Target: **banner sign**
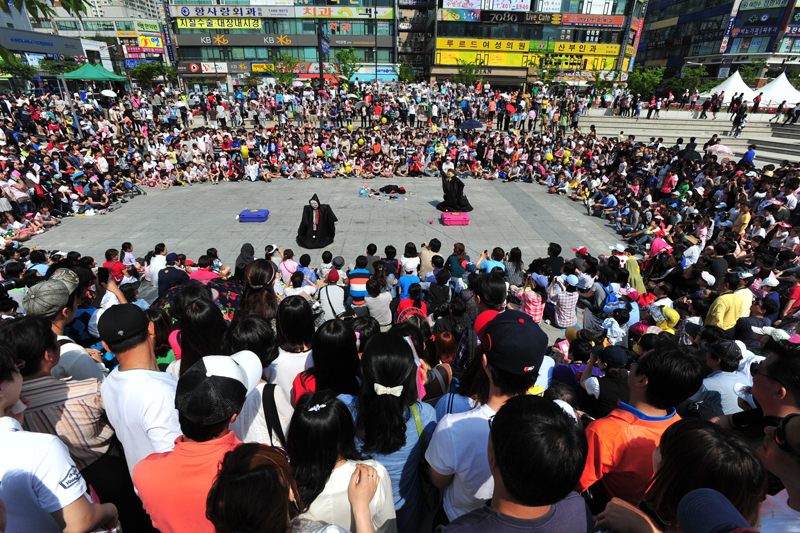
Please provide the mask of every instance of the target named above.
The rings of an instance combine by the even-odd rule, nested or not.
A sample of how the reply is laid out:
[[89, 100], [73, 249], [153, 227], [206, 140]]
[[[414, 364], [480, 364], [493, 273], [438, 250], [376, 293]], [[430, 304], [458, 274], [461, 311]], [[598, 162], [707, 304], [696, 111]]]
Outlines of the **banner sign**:
[[573, 43], [557, 42], [555, 45], [555, 52], [561, 54], [590, 54], [602, 56], [618, 55], [620, 51], [620, 45], [581, 43]]
[[442, 21], [471, 22], [478, 22], [482, 20], [482, 12], [479, 10], [464, 10], [442, 9], [440, 12]]
[[228, 73], [228, 64], [224, 62], [220, 63], [201, 63], [201, 72], [205, 74], [211, 74]]
[[117, 31], [116, 33], [118, 38], [132, 38], [130, 37], [137, 38], [139, 34], [135, 31]]
[[548, 13], [540, 13], [526, 12], [524, 13], [488, 11], [480, 11], [481, 22], [518, 24], [560, 24], [563, 16], [559, 13], [552, 14]]
[[377, 18], [374, 12], [375, 8], [368, 7], [364, 8], [351, 8], [345, 7], [341, 8], [321, 7], [310, 7], [295, 7], [295, 18], [337, 18], [360, 19], [369, 19], [373, 18], [384, 19], [394, 19], [394, 8], [377, 8]]
[[260, 7], [236, 6], [227, 7], [219, 6], [170, 6], [170, 12], [173, 16], [180, 17], [257, 17], [266, 17], [271, 16], [267, 8]]
[[[270, 46], [279, 47], [286, 46], [309, 47], [316, 47], [318, 43], [317, 36], [312, 34], [298, 34], [286, 35], [251, 33], [249, 34], [213, 34], [209, 35], [197, 34], [181, 34], [175, 36], [175, 45], [180, 46], [203, 46], [210, 47], [233, 46], [253, 46], [257, 47]], [[332, 35], [330, 40], [334, 46], [343, 46], [370, 47], [374, 46], [374, 36]], [[392, 47], [394, 42], [394, 35], [378, 35], [378, 47]]]
[[730, 36], [734, 26], [742, 0], [735, 0], [731, 11], [729, 20], [721, 44], [720, 49], [720, 53], [724, 53], [727, 49], [728, 44]]
[[778, 33], [778, 27], [774, 26], [769, 26], [767, 27], [757, 27], [735, 28], [732, 31], [732, 37], [756, 36], [765, 35], [774, 35]]
[[458, 9], [475, 10], [479, 10], [482, 8], [482, 4], [481, 0], [443, 0], [443, 8], [448, 9]]
[[531, 0], [482, 0], [481, 10], [509, 11], [518, 11], [525, 12], [530, 11]]
[[544, 13], [561, 13], [561, 0], [540, 0], [540, 11]]
[[178, 29], [262, 29], [261, 19], [255, 18], [251, 19], [243, 18], [177, 18]]
[[126, 47], [126, 52], [137, 53], [159, 53], [163, 54], [163, 48], [149, 47], [137, 47], [130, 46]]
[[626, 17], [622, 16], [600, 15], [582, 14], [563, 14], [562, 17], [561, 24], [566, 25], [601, 27], [623, 27]]
[[125, 67], [128, 69], [136, 67], [138, 64], [143, 63], [150, 63], [154, 62], [152, 60], [140, 59], [126, 59], [125, 62]]
[[155, 22], [136, 21], [136, 27], [138, 31], [147, 32], [153, 32], [158, 33], [161, 31], [160, 28], [159, 23]]
[[466, 40], [445, 38], [436, 38], [436, 49], [478, 50], [512, 51], [523, 52], [528, 51], [530, 42], [526, 41], [498, 40], [492, 40], [470, 39]]
[[789, 0], [744, 0], [741, 5], [740, 10], [750, 10], [761, 9], [780, 8], [785, 7], [789, 4]]
[[163, 48], [162, 40], [160, 36], [155, 37], [153, 36], [139, 36], [138, 38], [139, 46], [143, 48]]
[[785, 35], [786, 36], [800, 36], [800, 26], [790, 25], [786, 26]]
[[274, 63], [260, 63], [253, 62], [251, 65], [252, 72], [257, 73], [269, 73], [274, 72], [275, 68]]
[[171, 22], [169, 13], [168, 9], [165, 9], [165, 18], [166, 22], [163, 26], [163, 33], [165, 38], [165, 42], [168, 55], [170, 62], [175, 63], [174, 54], [174, 50], [172, 44], [172, 40], [170, 32], [171, 28]]

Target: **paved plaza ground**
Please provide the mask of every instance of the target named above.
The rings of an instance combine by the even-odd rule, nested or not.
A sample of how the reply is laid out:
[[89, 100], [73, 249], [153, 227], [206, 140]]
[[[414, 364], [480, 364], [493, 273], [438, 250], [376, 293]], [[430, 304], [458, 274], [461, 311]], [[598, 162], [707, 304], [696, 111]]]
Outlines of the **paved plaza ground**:
[[[269, 243], [293, 249], [296, 257], [310, 252], [314, 266], [319, 264], [322, 250], [304, 250], [294, 242], [303, 207], [314, 194], [330, 205], [338, 218], [335, 242], [326, 249], [352, 263], [357, 255], [363, 254], [368, 243], [376, 243], [381, 255], [385, 245], [393, 244], [401, 255], [405, 242], [421, 243], [437, 236], [443, 244], [442, 252], [450, 252], [455, 242], [463, 242], [474, 261], [484, 249], [500, 246], [507, 250], [514, 246], [521, 247], [525, 263], [545, 254], [548, 241], [555, 241], [565, 247], [586, 246], [593, 255], [608, 253], [608, 246], [619, 242], [602, 219], [588, 217], [582, 204], [549, 194], [538, 184], [492, 182], [470, 179], [466, 181], [465, 192], [474, 208], [469, 226], [443, 226], [435, 205], [442, 200], [441, 181], [436, 178], [377, 178], [366, 182], [375, 189], [391, 183], [405, 187], [407, 194], [399, 200], [380, 200], [358, 196], [363, 180], [349, 179], [225, 183], [175, 187], [165, 191], [149, 189], [147, 196], [136, 197], [117, 211], [92, 217], [71, 217], [63, 220], [62, 225], [25, 243], [49, 250], [76, 250], [101, 262], [106, 249], [119, 247], [125, 241], [132, 242], [136, 256], [141, 257], [157, 243], [165, 242], [169, 251], [183, 253], [195, 260], [210, 247], [216, 247], [223, 262], [229, 265], [233, 263], [243, 243], [252, 243], [258, 256]], [[269, 221], [262, 223], [240, 223], [235, 218], [243, 209], [256, 207], [270, 209]]]

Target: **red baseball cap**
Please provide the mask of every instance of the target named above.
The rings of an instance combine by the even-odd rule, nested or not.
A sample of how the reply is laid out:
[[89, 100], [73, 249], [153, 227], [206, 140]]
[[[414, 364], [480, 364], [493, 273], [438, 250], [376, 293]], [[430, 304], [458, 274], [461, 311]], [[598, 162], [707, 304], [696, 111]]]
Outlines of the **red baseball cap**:
[[585, 255], [589, 252], [588, 251], [586, 247], [582, 247], [578, 248], [573, 248], [572, 251], [575, 252]]

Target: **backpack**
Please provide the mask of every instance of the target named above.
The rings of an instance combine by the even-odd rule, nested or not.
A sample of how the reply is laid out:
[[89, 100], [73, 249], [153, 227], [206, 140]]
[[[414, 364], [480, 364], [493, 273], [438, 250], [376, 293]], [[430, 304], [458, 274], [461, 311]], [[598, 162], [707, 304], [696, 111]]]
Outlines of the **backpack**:
[[443, 304], [447, 303], [450, 298], [450, 287], [447, 285], [440, 285], [437, 283], [431, 283], [427, 292], [426, 298], [425, 300], [429, 310], [433, 311], [439, 308]]
[[602, 286], [607, 295], [603, 305], [603, 307], [612, 306], [616, 306], [619, 302], [619, 298], [615, 295], [611, 289], [609, 283], [609, 287]]

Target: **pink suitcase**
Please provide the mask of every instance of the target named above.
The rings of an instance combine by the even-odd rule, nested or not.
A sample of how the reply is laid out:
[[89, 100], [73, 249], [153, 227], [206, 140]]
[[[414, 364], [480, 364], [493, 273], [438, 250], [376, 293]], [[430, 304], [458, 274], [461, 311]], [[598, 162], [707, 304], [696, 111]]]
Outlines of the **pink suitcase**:
[[469, 225], [470, 218], [468, 213], [452, 212], [442, 212], [441, 219], [444, 225]]

